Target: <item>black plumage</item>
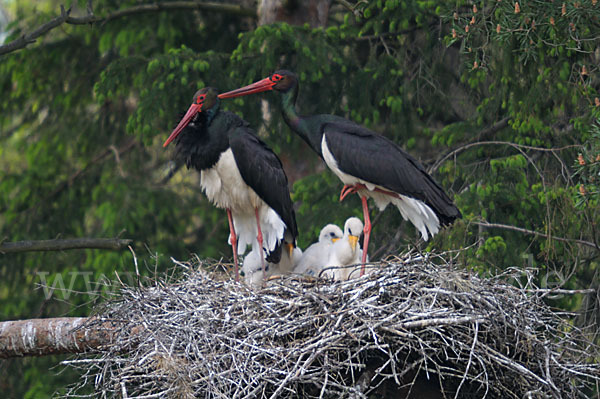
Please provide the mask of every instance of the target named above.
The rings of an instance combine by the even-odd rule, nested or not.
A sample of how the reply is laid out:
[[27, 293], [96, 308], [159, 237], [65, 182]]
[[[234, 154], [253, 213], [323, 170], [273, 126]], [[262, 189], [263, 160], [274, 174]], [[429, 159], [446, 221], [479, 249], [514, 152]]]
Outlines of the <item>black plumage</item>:
[[218, 95], [222, 99], [237, 97], [269, 90], [275, 90], [281, 94], [283, 116], [286, 123], [326, 162], [328, 166], [342, 181], [345, 185], [340, 196], [341, 201], [350, 193], [357, 192], [361, 198], [365, 222], [364, 227], [363, 264], [365, 263], [371, 227], [367, 201], [368, 197], [372, 197], [381, 208], [391, 202], [397, 206], [404, 218], [410, 220], [420, 232], [425, 240], [438, 232], [440, 226], [448, 225], [461, 216], [460, 212], [438, 183], [428, 174], [420, 163], [387, 138], [342, 117], [327, 114], [308, 116], [298, 115], [295, 106], [298, 93], [298, 78], [294, 73], [284, 70], [279, 70], [262, 80], [235, 90]]
[[[219, 110], [220, 102], [216, 96], [216, 89], [206, 88], [195, 93], [193, 107], [199, 103], [199, 111], [188, 119], [187, 124], [180, 123], [166, 143], [174, 139], [176, 144], [174, 155], [176, 161], [200, 172], [215, 167], [225, 152], [231, 150], [238, 170], [244, 183], [255, 192], [258, 197], [279, 216], [285, 225], [286, 233], [295, 243], [298, 235], [297, 225], [288, 187], [288, 181], [281, 162], [274, 152], [254, 134], [248, 123], [233, 113]], [[278, 263], [281, 257], [283, 241], [282, 235], [274, 249], [267, 250], [267, 261]], [[197, 99], [203, 95], [202, 100]]]
[[383, 187], [391, 191], [422, 201], [435, 212], [442, 225], [451, 224], [456, 218], [461, 217], [460, 212], [438, 183], [431, 177], [417, 160], [392, 141], [361, 126], [348, 121], [343, 123], [331, 122], [323, 124], [323, 133], [326, 138], [329, 148], [337, 162], [339, 169], [345, 173], [366, 181]]

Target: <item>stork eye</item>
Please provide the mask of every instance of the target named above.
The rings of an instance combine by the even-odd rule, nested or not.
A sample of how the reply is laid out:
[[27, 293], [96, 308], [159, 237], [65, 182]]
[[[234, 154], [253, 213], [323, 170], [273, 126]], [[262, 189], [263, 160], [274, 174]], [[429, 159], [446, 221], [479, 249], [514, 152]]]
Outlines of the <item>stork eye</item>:
[[278, 81], [282, 79], [282, 76], [277, 74], [275, 75], [273, 75], [273, 80]]

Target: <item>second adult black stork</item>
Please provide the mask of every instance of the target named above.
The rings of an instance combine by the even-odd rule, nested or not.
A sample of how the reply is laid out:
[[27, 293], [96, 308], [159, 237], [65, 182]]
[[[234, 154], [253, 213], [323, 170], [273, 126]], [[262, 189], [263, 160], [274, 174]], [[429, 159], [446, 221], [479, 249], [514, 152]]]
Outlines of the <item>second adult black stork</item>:
[[308, 116], [302, 116], [297, 113], [295, 105], [298, 93], [298, 80], [296, 75], [290, 71], [280, 70], [259, 81], [244, 87], [218, 95], [221, 99], [237, 97], [274, 89], [281, 94], [283, 116], [288, 126], [300, 136], [325, 162], [344, 184], [340, 197], [340, 201], [351, 193], [357, 193], [361, 198], [364, 216], [364, 237], [361, 276], [364, 272], [371, 229], [367, 198], [372, 198], [381, 211], [391, 202], [396, 206], [405, 220], [409, 220], [417, 229], [425, 240], [436, 234], [441, 226], [450, 224], [457, 218], [461, 218], [461, 213], [437, 182], [429, 175], [418, 161], [389, 139], [342, 117], [327, 114]]
[[[166, 147], [171, 141], [176, 140], [176, 157], [201, 173], [201, 186], [209, 200], [215, 205], [227, 211], [235, 268], [236, 281], [239, 281], [238, 256], [244, 253], [247, 245], [251, 244], [255, 252], [261, 254], [266, 251], [268, 261], [277, 263], [280, 259], [284, 234], [294, 245], [298, 234], [294, 211], [288, 187], [288, 181], [280, 160], [253, 132], [246, 122], [233, 113], [219, 111], [220, 103], [216, 89], [208, 87], [199, 90], [193, 97], [193, 102], [184, 116], [163, 145]], [[264, 266], [265, 256], [261, 256], [264, 276]]]

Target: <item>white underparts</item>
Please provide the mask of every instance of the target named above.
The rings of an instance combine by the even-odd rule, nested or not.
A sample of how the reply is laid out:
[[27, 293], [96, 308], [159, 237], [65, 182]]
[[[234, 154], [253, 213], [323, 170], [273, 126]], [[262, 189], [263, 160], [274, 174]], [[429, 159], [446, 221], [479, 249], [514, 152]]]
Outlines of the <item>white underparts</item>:
[[323, 157], [327, 165], [340, 179], [346, 185], [364, 184], [367, 188], [358, 190], [359, 195], [373, 199], [380, 211], [383, 211], [389, 203], [393, 203], [399, 210], [403, 218], [410, 221], [421, 234], [426, 242], [430, 237], [438, 233], [440, 225], [438, 217], [432, 209], [422, 201], [398, 193], [399, 199], [374, 190], [378, 188], [386, 191], [390, 190], [347, 174], [340, 170], [334, 157], [328, 147], [325, 135], [323, 135], [321, 146]]
[[229, 149], [222, 153], [218, 161], [212, 168], [201, 171], [201, 186], [209, 200], [217, 207], [231, 210], [235, 229], [238, 240], [238, 254], [244, 254], [249, 244], [257, 253], [259, 249], [257, 239], [258, 231], [256, 222], [255, 209], [258, 208], [261, 229], [263, 237], [263, 247], [269, 251], [274, 250], [278, 241], [283, 239], [285, 224], [276, 212], [260, 199], [256, 192], [244, 182], [235, 161], [232, 151]]

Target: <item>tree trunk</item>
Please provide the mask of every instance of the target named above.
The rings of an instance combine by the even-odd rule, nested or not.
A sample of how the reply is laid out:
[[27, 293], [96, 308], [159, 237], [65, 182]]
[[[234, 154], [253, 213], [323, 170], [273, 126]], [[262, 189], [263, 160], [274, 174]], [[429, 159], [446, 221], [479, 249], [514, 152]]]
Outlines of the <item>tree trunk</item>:
[[259, 25], [269, 24], [275, 22], [286, 22], [293, 25], [302, 25], [307, 22], [312, 28], [326, 27], [331, 0], [260, 0], [258, 11], [259, 17]]

